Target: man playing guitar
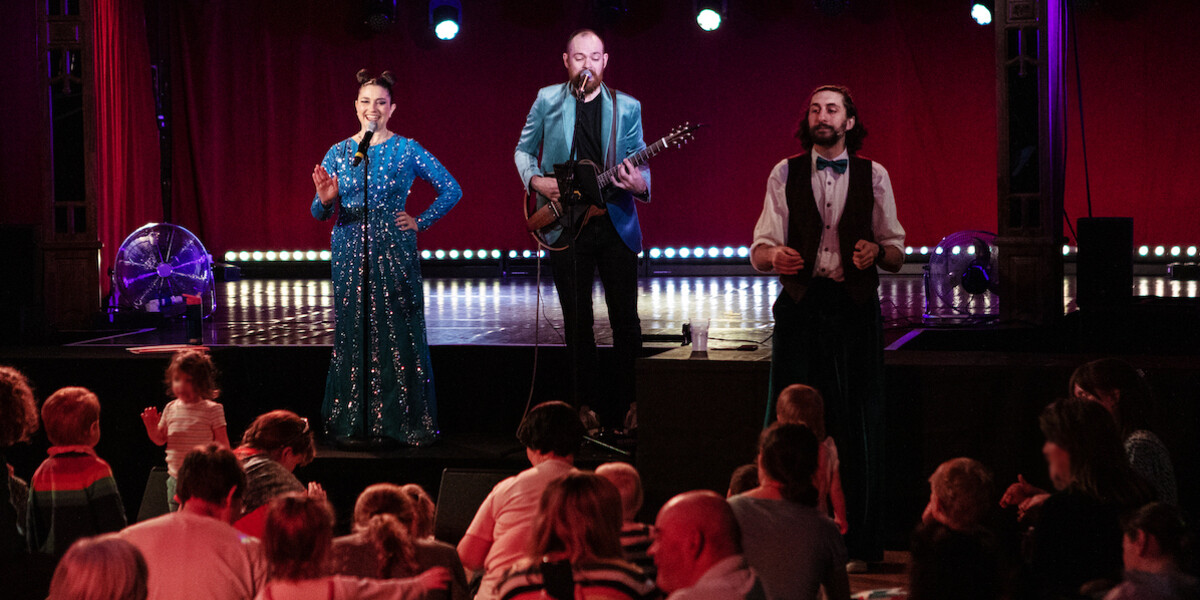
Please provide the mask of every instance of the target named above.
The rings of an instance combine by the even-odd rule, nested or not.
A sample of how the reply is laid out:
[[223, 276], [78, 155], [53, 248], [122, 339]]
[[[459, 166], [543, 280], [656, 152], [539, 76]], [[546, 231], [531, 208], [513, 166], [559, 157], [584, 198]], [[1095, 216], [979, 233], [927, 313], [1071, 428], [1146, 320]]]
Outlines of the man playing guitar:
[[[557, 231], [546, 236], [546, 242], [564, 249], [550, 252], [554, 280], [564, 315], [568, 354], [572, 362], [573, 398], [576, 405], [591, 404], [606, 427], [620, 426], [626, 408], [634, 398], [634, 364], [642, 345], [638, 308], [637, 255], [643, 247], [634, 199], [647, 203], [650, 198], [650, 171], [645, 165], [636, 167], [626, 158], [644, 149], [639, 101], [602, 83], [608, 58], [602, 39], [592, 30], [580, 30], [570, 37], [563, 59], [569, 78], [567, 82], [542, 88], [529, 112], [515, 152], [515, 163], [527, 190], [535, 191], [547, 200], [559, 200], [559, 181], [551, 175], [556, 164], [585, 159], [608, 168], [617, 166], [612, 187], [603, 192], [606, 213], [592, 216], [576, 231]], [[602, 398], [597, 387], [597, 357], [593, 329], [592, 290], [597, 270], [604, 289], [616, 357], [611, 393]]]

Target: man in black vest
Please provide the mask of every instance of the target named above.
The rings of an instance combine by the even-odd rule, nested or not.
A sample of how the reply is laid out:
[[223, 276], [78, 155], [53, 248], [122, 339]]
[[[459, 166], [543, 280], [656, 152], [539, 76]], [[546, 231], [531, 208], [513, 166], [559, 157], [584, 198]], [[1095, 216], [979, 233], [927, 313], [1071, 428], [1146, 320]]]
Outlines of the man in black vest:
[[863, 561], [877, 562], [883, 559], [881, 511], [883, 431], [884, 422], [882, 321], [878, 293], [878, 267], [896, 273], [904, 263], [904, 230], [897, 220], [894, 198], [887, 170], [876, 162], [856, 156], [866, 134], [848, 89], [840, 86], [821, 86], [813, 92], [796, 134], [807, 152], [778, 162], [769, 177], [764, 207], [755, 231], [750, 260], [758, 271], [779, 273], [784, 290], [773, 306], [775, 321], [770, 391], [772, 403], [785, 386], [800, 382], [817, 388], [824, 396], [826, 431], [837, 442], [848, 518], [847, 547], [854, 571], [866, 570]]

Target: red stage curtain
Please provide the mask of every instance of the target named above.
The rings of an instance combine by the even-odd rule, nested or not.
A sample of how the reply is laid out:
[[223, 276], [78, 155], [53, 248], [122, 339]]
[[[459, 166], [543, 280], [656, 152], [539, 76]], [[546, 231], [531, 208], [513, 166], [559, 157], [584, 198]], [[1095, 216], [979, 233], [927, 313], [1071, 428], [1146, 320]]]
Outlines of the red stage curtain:
[[142, 0], [92, 0], [92, 51], [95, 74], [97, 216], [99, 237], [104, 246], [102, 253], [102, 266], [105, 279], [120, 244], [128, 234], [145, 223], [161, 221], [160, 163], [144, 8]]
[[[584, 9], [571, 9], [559, 19], [538, 19], [518, 3], [467, 2], [461, 36], [449, 44], [425, 41], [425, 2], [401, 3], [398, 27], [367, 38], [355, 33], [360, 3], [299, 0], [289, 3], [189, 0], [175, 4], [175, 197], [177, 220], [197, 233], [213, 252], [241, 249], [326, 249], [329, 225], [310, 218], [311, 170], [330, 145], [354, 133], [355, 70], [391, 68], [398, 76], [391, 129], [419, 141], [447, 165], [463, 186], [465, 198], [445, 220], [421, 236], [422, 248], [530, 248], [520, 214], [521, 189], [511, 155], [537, 88], [563, 80], [562, 50], [567, 34], [584, 20]], [[788, 4], [769, 19], [743, 14], [712, 35], [698, 30], [687, 6], [650, 2], [630, 9], [640, 25], [609, 31], [607, 81], [641, 100], [648, 142], [685, 120], [708, 122], [692, 144], [654, 159], [654, 202], [640, 211], [647, 245], [748, 245], [772, 165], [800, 148], [791, 133], [810, 89], [831, 81], [851, 86], [869, 133], [863, 153], [889, 168], [910, 245], [932, 245], [954, 230], [996, 228], [995, 90], [994, 27], [976, 26], [960, 0], [930, 0], [916, 3], [867, 3], [836, 19], [822, 16], [805, 3]], [[1190, 27], [1200, 14], [1196, 3], [1147, 3], [1138, 14], [1113, 15], [1099, 6], [1079, 16], [1092, 186], [1097, 216], [1134, 216], [1137, 242], [1195, 243], [1199, 216], [1188, 175], [1198, 160], [1197, 113], [1185, 104], [1200, 94], [1200, 80], [1185, 77], [1200, 46]], [[1072, 69], [1070, 147], [1066, 205], [1072, 218], [1083, 216], [1083, 182]], [[1146, 154], [1154, 155], [1156, 176], [1126, 165]], [[413, 205], [419, 211], [432, 197], [427, 187], [414, 188]]]

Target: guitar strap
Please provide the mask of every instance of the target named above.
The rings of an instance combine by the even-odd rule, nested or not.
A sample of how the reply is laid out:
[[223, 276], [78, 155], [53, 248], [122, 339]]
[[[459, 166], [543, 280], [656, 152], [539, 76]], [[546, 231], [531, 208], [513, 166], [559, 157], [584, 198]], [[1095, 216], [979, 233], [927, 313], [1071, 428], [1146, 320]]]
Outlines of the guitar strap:
[[608, 87], [612, 101], [613, 111], [611, 126], [610, 144], [608, 145], [605, 170], [612, 168], [616, 165], [617, 124], [618, 120], [617, 99], [615, 89]]

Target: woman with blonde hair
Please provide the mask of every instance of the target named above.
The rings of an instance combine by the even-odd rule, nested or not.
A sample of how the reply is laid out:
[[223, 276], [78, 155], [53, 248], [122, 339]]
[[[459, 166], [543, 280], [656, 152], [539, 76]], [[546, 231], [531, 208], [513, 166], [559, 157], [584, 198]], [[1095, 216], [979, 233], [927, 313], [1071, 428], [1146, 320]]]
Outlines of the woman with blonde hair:
[[464, 568], [455, 548], [445, 543], [421, 537], [418, 532], [421, 523], [419, 508], [406, 491], [407, 487], [388, 483], [370, 485], [359, 496], [354, 509], [354, 533], [333, 540], [333, 572], [344, 575], [384, 579], [409, 577], [433, 567], [445, 567], [451, 574], [450, 589], [429, 593], [428, 600], [468, 600], [469, 596]]
[[60, 560], [51, 583], [48, 600], [145, 600], [148, 595], [148, 572], [146, 563], [140, 551], [131, 543], [113, 534], [80, 539], [73, 543]]
[[435, 568], [408, 579], [377, 580], [329, 574], [334, 516], [332, 509], [326, 499], [298, 493], [289, 493], [272, 500], [267, 514], [263, 548], [268, 566], [268, 582], [258, 591], [257, 600], [334, 600], [353, 598], [385, 598], [399, 600], [422, 600], [428, 591], [446, 588], [448, 574], [444, 568]]
[[649, 598], [655, 593], [653, 585], [641, 570], [623, 558], [619, 537], [622, 521], [622, 506], [618, 488], [604, 477], [588, 472], [572, 472], [550, 484], [542, 494], [526, 556], [498, 583], [496, 596], [504, 600], [529, 600], [548, 597], [557, 600], [573, 600], [593, 598], [613, 599], [617, 598], [640, 599]]

